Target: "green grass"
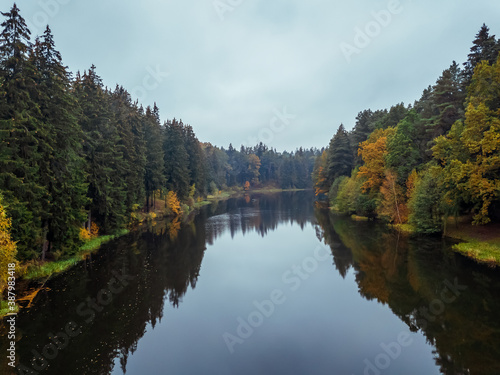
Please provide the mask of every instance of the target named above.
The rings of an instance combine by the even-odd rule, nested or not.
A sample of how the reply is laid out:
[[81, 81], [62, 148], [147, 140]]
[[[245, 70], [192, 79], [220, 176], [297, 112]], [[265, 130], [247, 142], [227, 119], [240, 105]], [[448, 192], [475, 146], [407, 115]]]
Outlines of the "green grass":
[[89, 254], [100, 248], [101, 245], [106, 242], [124, 235], [130, 232], [126, 229], [123, 229], [113, 235], [107, 235], [98, 237], [90, 240], [83, 244], [75, 255], [67, 259], [39, 264], [29, 265], [23, 278], [29, 280], [46, 278], [52, 275], [66, 271], [82, 260]]
[[251, 189], [246, 193], [271, 193], [288, 192], [292, 192], [303, 191], [306, 189], [285, 189], [270, 187], [272, 188], [269, 188]]
[[453, 249], [458, 252], [472, 258], [481, 263], [487, 264], [491, 266], [500, 266], [500, 243], [485, 241], [470, 240], [472, 241], [460, 243], [453, 246]]
[[41, 264], [32, 265], [28, 267], [27, 272], [24, 276], [24, 279], [32, 280], [33, 279], [39, 279], [44, 278], [57, 273], [63, 272], [67, 270], [79, 262], [82, 258], [75, 256], [68, 259], [60, 261], [48, 262]]
[[102, 244], [109, 241], [122, 236], [130, 232], [126, 229], [123, 229], [113, 235], [110, 235], [100, 236], [96, 238], [92, 239], [88, 241], [83, 245], [80, 248], [78, 255], [85, 255], [88, 253], [98, 249]]
[[395, 224], [390, 226], [402, 233], [409, 234], [415, 234], [416, 232], [416, 230], [414, 226], [410, 224]]
[[220, 193], [215, 195], [207, 195], [207, 199], [210, 200], [214, 200], [225, 199], [231, 197], [231, 192], [228, 192], [224, 191]]
[[1, 301], [0, 299], [0, 317], [3, 317], [10, 313], [19, 311], [19, 308], [16, 304], [16, 309], [15, 311], [11, 311], [8, 304], [8, 301], [2, 299]]
[[203, 200], [205, 201], [196, 202], [194, 206], [194, 208], [198, 208], [208, 205], [209, 205], [213, 202], [211, 202], [207, 200]]

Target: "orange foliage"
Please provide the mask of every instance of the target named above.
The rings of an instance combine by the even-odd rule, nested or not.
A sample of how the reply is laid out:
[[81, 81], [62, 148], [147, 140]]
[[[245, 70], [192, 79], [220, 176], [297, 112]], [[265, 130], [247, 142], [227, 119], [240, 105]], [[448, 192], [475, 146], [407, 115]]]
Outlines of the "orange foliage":
[[246, 181], [244, 185], [245, 192], [246, 190], [247, 192], [250, 188], [250, 182], [248, 181]]
[[365, 192], [370, 189], [376, 189], [380, 187], [384, 181], [385, 159], [388, 152], [387, 149], [387, 143], [388, 139], [394, 132], [394, 128], [389, 128], [384, 130], [380, 129], [375, 130], [370, 136], [367, 141], [361, 143], [357, 154], [363, 158], [364, 165], [360, 167], [358, 176], [367, 178], [365, 182], [362, 186], [363, 191]]
[[381, 216], [385, 216], [392, 222], [398, 224], [402, 224], [408, 221], [409, 212], [405, 201], [405, 197], [401, 187], [397, 182], [397, 176], [394, 172], [386, 171], [384, 180], [380, 189], [382, 196], [382, 200], [378, 211]]
[[321, 194], [327, 194], [331, 186], [327, 186], [326, 171], [327, 156], [327, 152], [325, 150], [321, 156], [319, 160], [319, 165], [318, 169], [313, 172], [314, 176], [313, 177], [315, 184], [314, 186], [315, 190], [315, 195], [318, 196]]

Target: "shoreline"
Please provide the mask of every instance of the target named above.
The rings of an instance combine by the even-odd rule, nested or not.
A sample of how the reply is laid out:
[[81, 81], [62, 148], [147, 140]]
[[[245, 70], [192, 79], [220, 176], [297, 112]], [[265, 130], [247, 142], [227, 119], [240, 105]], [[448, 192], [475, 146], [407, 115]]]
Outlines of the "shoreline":
[[[78, 252], [69, 258], [63, 260], [25, 263], [17, 265], [22, 269], [21, 274], [17, 279], [17, 283], [24, 283], [39, 282], [43, 285], [33, 290], [26, 290], [21, 294], [17, 296], [17, 300], [25, 300], [27, 294], [32, 295], [33, 299], [51, 277], [68, 271], [74, 266], [88, 257], [89, 255], [99, 251], [103, 244], [119, 238], [129, 233], [138, 229], [149, 222], [159, 220], [167, 220], [168, 216], [159, 215], [149, 220], [146, 213], [139, 213], [144, 216], [141, 221], [130, 229], [122, 229], [110, 235], [103, 235], [92, 239], [82, 244]], [[215, 202], [237, 197], [252, 193], [260, 194], [273, 193], [303, 191], [307, 189], [288, 189], [262, 188], [248, 191], [236, 190], [222, 191], [216, 195], [208, 195], [204, 200], [197, 202], [191, 207], [189, 211], [183, 213], [184, 220], [196, 211], [205, 206], [211, 205]], [[0, 318], [4, 318], [9, 312], [6, 306], [6, 302], [2, 297], [0, 305]], [[161, 213], [154, 210], [147, 214], [156, 213]]]
[[[460, 217], [456, 220], [453, 218], [447, 218], [445, 231], [442, 234], [443, 237], [460, 241], [461, 242], [452, 246], [453, 251], [479, 263], [493, 268], [500, 267], [500, 223], [491, 223], [481, 226], [473, 226], [469, 217]], [[387, 223], [387, 227], [395, 230], [405, 235], [414, 236], [429, 236], [425, 234], [417, 234], [411, 224], [402, 224], [396, 225]], [[351, 214], [350, 219], [356, 221], [367, 221], [371, 219]], [[337, 212], [331, 207], [327, 208], [332, 212]]]

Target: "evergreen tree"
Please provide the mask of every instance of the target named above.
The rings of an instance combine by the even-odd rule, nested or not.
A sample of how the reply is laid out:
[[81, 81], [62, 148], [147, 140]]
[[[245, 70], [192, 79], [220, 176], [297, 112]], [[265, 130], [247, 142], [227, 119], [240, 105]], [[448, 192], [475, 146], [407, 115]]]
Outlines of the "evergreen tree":
[[328, 153], [327, 167], [326, 180], [329, 187], [335, 179], [341, 176], [350, 176], [353, 165], [353, 155], [348, 134], [342, 123], [339, 127], [337, 132], [330, 142]]
[[34, 78], [34, 69], [28, 58], [31, 45], [30, 40], [30, 32], [27, 27], [25, 21], [19, 13], [19, 9], [15, 4], [9, 12], [1, 14], [6, 18], [1, 25], [3, 29], [0, 35], [0, 174], [0, 180], [8, 213], [12, 220], [12, 234], [14, 241], [17, 241], [20, 258], [25, 259], [36, 255], [41, 244], [41, 232], [42, 200], [47, 198], [47, 191], [41, 184], [38, 176], [42, 157], [40, 150], [46, 148], [43, 143], [46, 138], [43, 134], [44, 130], [39, 122], [40, 114], [37, 104], [32, 98], [37, 96]]
[[466, 89], [469, 85], [473, 76], [475, 67], [482, 61], [487, 61], [490, 65], [496, 62], [500, 50], [500, 46], [496, 40], [494, 35], [489, 35], [489, 28], [484, 24], [483, 24], [474, 41], [469, 54], [467, 62], [464, 63], [463, 78], [463, 87]]
[[462, 74], [459, 65], [454, 61], [450, 67], [443, 72], [433, 88], [432, 95], [432, 103], [435, 108], [436, 115], [432, 117], [427, 125], [430, 136], [426, 139], [433, 139], [448, 132], [453, 124], [464, 116], [464, 108], [465, 94], [462, 89]]
[[81, 155], [81, 143], [82, 133], [76, 117], [76, 103], [70, 91], [71, 86], [69, 73], [63, 65], [60, 53], [56, 50], [51, 30], [47, 27], [41, 39], [37, 40], [31, 57], [32, 63], [36, 68], [37, 102], [40, 109], [40, 120], [45, 131], [41, 134], [47, 138], [41, 144], [47, 146], [40, 150], [42, 157], [39, 170], [39, 178], [46, 190], [46, 197], [42, 201], [43, 208], [42, 223], [44, 238], [42, 250], [42, 260], [49, 249], [57, 251], [74, 251], [79, 243], [79, 228], [85, 218], [83, 210], [86, 203], [86, 188], [84, 171], [84, 161]]
[[387, 147], [386, 166], [387, 168], [396, 172], [398, 183], [402, 186], [404, 185], [411, 171], [421, 163], [421, 157], [418, 148], [415, 143], [418, 132], [418, 128], [421, 124], [421, 120], [415, 110], [411, 110], [408, 114], [397, 126], [394, 135], [388, 140]]
[[104, 90], [101, 79], [97, 74], [93, 65], [89, 71], [84, 73], [80, 78], [79, 74], [74, 82], [74, 93], [80, 106], [79, 121], [84, 134], [83, 141], [83, 151], [86, 163], [88, 190], [87, 195], [91, 202], [87, 206], [89, 222], [94, 219], [105, 233], [113, 232], [124, 224], [126, 211], [125, 202], [126, 195], [125, 190], [124, 176], [126, 167], [123, 162], [123, 147], [120, 143], [120, 137], [111, 111], [110, 98], [110, 93]]
[[155, 191], [163, 188], [165, 183], [164, 170], [164, 157], [165, 153], [162, 148], [163, 144], [162, 129], [160, 123], [159, 110], [155, 103], [153, 109], [147, 107], [143, 123], [146, 147], [146, 154], [145, 177], [144, 183], [146, 194], [146, 204], [148, 212], [153, 200]]
[[358, 155], [357, 151], [361, 143], [367, 140], [370, 134], [373, 130], [371, 126], [371, 123], [374, 113], [369, 109], [358, 113], [356, 119], [356, 123], [353, 130], [351, 135], [352, 145], [354, 148], [354, 156], [356, 165], [360, 165], [362, 161]]
[[175, 119], [172, 121], [165, 124], [165, 133], [163, 146], [165, 166], [165, 174], [167, 189], [175, 192], [181, 200], [188, 198], [190, 183], [189, 162], [189, 156], [186, 150], [184, 142], [184, 133], [183, 124]]
[[129, 212], [135, 204], [140, 204], [142, 207], [145, 197], [145, 181], [144, 179], [146, 171], [146, 143], [144, 134], [143, 115], [137, 105], [132, 103], [130, 95], [123, 87], [117, 86], [111, 97], [111, 103], [115, 122], [120, 140], [119, 143], [122, 147], [123, 153], [123, 161], [126, 166], [123, 177], [126, 188], [126, 195], [125, 206]]
[[190, 185], [195, 185], [196, 189], [198, 193], [205, 194], [205, 182], [206, 178], [205, 174], [206, 168], [205, 160], [203, 156], [201, 145], [194, 132], [191, 126], [188, 125], [184, 127], [184, 140], [185, 148], [188, 154], [189, 161], [188, 166], [190, 173]]

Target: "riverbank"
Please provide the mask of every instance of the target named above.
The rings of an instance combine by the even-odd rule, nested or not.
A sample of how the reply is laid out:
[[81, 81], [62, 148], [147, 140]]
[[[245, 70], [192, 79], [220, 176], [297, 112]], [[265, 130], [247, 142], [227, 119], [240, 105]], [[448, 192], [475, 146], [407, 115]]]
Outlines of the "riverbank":
[[[491, 223], [480, 226], [472, 225], [472, 217], [463, 217], [457, 218], [450, 217], [446, 223], [446, 229], [443, 236], [460, 241], [460, 243], [453, 245], [452, 249], [456, 252], [468, 257], [479, 263], [487, 265], [491, 267], [500, 267], [500, 223]], [[388, 224], [388, 227], [397, 231], [405, 235], [414, 236], [419, 235], [411, 224]], [[355, 221], [365, 221], [371, 219], [352, 214], [351, 219]], [[337, 212], [334, 208], [330, 207], [331, 212]]]
[[[38, 280], [42, 286], [18, 294], [18, 301], [23, 300], [33, 300], [37, 293], [52, 276], [68, 271], [72, 267], [88, 257], [89, 255], [98, 251], [104, 243], [120, 237], [144, 225], [167, 217], [168, 213], [165, 208], [165, 199], [156, 198], [154, 206], [150, 207], [150, 212], [134, 212], [132, 215], [131, 229], [123, 229], [113, 234], [100, 236], [86, 241], [79, 249], [76, 254], [68, 258], [60, 260], [44, 261], [34, 261], [18, 265], [17, 282], [27, 284]], [[276, 193], [288, 191], [302, 191], [299, 189], [279, 189], [272, 187], [270, 188], [262, 188], [246, 191], [242, 188], [237, 188], [229, 190], [221, 191], [213, 195], [209, 195], [203, 200], [199, 200], [190, 206], [183, 204], [182, 207], [183, 211], [182, 214], [183, 220], [187, 220], [196, 211], [204, 206], [212, 204], [215, 202], [249, 194], [257, 194]], [[9, 312], [6, 302], [2, 299], [0, 302], [0, 318], [5, 316]], [[26, 298], [25, 294], [28, 294], [34, 298]]]
[[[77, 264], [91, 254], [97, 251], [105, 243], [129, 233], [128, 229], [123, 229], [111, 235], [105, 235], [94, 238], [87, 241], [80, 247], [76, 254], [68, 258], [62, 260], [46, 261], [32, 261], [25, 264], [18, 264], [17, 278], [16, 283], [17, 286], [24, 285], [24, 290], [21, 288], [16, 291], [17, 295], [16, 302], [25, 301], [31, 302], [39, 291], [43, 289], [44, 284], [54, 275], [68, 271], [72, 267]], [[7, 301], [2, 298], [0, 301], [0, 319], [12, 312], [8, 307]], [[33, 287], [28, 290], [28, 284], [33, 281], [40, 281], [41, 286]], [[18, 304], [17, 308], [16, 312], [20, 309]]]
[[[465, 217], [456, 219], [454, 218], [448, 218], [446, 225], [446, 230], [443, 236], [460, 241], [460, 243], [453, 245], [452, 249], [456, 252], [466, 256], [480, 263], [485, 264], [491, 267], [496, 267], [500, 266], [500, 223], [492, 223], [481, 226], [472, 225], [470, 218]], [[403, 224], [399, 225], [391, 225], [389, 226], [403, 233], [410, 235], [416, 235], [415, 230], [410, 224]]]
[[446, 236], [462, 241], [452, 247], [455, 251], [471, 258], [481, 263], [494, 267], [500, 266], [500, 223], [492, 223], [482, 226], [474, 226], [467, 222], [460, 222], [449, 224], [446, 231]]
[[22, 275], [22, 278], [26, 280], [36, 280], [46, 278], [59, 273], [64, 272], [82, 260], [84, 260], [87, 256], [96, 251], [105, 243], [129, 233], [129, 229], [122, 229], [114, 234], [101, 236], [89, 240], [83, 244], [75, 255], [67, 259], [58, 261], [38, 262], [28, 264], [25, 271]]

